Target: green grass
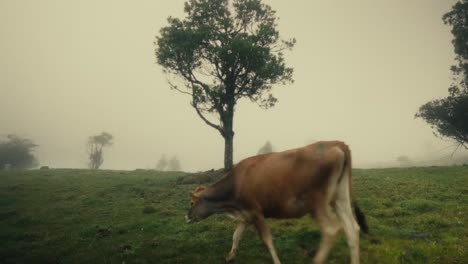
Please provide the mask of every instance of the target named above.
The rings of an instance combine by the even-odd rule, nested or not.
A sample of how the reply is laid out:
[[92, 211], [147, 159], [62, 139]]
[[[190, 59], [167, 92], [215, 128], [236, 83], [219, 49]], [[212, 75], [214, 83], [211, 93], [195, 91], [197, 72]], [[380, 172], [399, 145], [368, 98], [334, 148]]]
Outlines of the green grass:
[[[45, 170], [41, 171], [0, 172], [0, 263], [222, 263], [231, 245], [231, 239], [236, 223], [225, 216], [214, 216], [198, 224], [186, 225], [183, 218], [189, 205], [189, 193], [196, 185], [176, 185], [176, 178], [183, 173], [165, 173], [139, 170], [134, 171]], [[468, 229], [466, 225], [468, 208], [468, 167], [432, 167], [421, 168], [355, 170], [353, 189], [359, 205], [367, 217], [372, 234], [361, 238], [361, 263], [468, 263]], [[321, 238], [316, 225], [308, 216], [297, 220], [269, 220], [278, 254], [283, 263], [310, 263], [312, 259], [307, 253], [317, 246]], [[236, 263], [271, 263], [269, 255], [254, 230], [249, 229], [241, 242]], [[349, 255], [344, 235], [340, 236], [329, 259], [329, 263], [347, 263]]]

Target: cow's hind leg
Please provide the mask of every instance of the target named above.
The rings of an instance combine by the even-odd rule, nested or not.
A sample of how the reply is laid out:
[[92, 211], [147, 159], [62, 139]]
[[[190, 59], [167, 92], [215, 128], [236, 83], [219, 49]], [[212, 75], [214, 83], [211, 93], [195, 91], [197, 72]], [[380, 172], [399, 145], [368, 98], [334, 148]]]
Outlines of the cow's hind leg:
[[273, 264], [281, 264], [281, 263], [278, 257], [275, 249], [273, 244], [272, 237], [270, 229], [266, 223], [264, 217], [261, 215], [257, 215], [259, 216], [256, 216], [253, 223], [254, 223], [260, 235], [262, 240], [268, 249], [273, 261]]
[[325, 263], [330, 251], [333, 246], [338, 234], [340, 230], [340, 225], [336, 218], [331, 208], [328, 204], [316, 212], [315, 216], [317, 220], [320, 227], [322, 237], [319, 248], [317, 252], [314, 257], [314, 263], [318, 264], [319, 263]]
[[336, 192], [339, 187], [338, 185], [339, 179], [342, 173], [344, 163], [342, 159], [338, 159], [335, 169], [332, 172], [327, 188], [326, 193], [319, 197], [316, 197], [317, 200], [322, 200], [321, 204], [315, 210], [315, 216], [319, 224], [321, 232], [322, 238], [319, 248], [314, 258], [314, 263], [323, 263], [325, 262], [341, 228], [341, 227], [331, 206], [336, 196]]
[[241, 241], [242, 236], [247, 224], [244, 222], [240, 222], [237, 227], [233, 235], [233, 242], [231, 250], [227, 256], [225, 258], [227, 262], [230, 262], [234, 260], [238, 246], [240, 239]]
[[348, 245], [350, 249], [351, 259], [352, 264], [359, 264], [359, 234], [360, 228], [356, 221], [354, 216], [352, 212], [350, 192], [349, 183], [349, 176], [345, 173], [339, 185], [338, 189], [337, 198], [335, 206], [336, 212], [343, 225], [344, 230], [347, 238]]

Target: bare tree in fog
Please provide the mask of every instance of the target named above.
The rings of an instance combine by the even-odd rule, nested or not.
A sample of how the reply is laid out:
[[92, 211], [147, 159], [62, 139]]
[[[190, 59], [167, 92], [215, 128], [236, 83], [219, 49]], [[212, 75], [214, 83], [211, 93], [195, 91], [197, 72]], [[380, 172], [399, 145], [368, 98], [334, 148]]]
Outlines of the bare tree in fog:
[[7, 135], [6, 140], [0, 141], [0, 169], [27, 169], [32, 168], [37, 166], [38, 164], [37, 160], [33, 153], [34, 149], [38, 146], [32, 140], [24, 138], [14, 135]]
[[165, 155], [162, 155], [160, 159], [158, 161], [156, 165], [156, 170], [162, 171], [165, 170], [168, 164], [168, 162]]
[[90, 169], [99, 169], [99, 168], [102, 164], [104, 160], [103, 153], [103, 148], [113, 145], [113, 136], [110, 134], [106, 132], [102, 132], [101, 134], [89, 137], [87, 143], [87, 148], [89, 160], [89, 164], [88, 165]]
[[443, 16], [443, 21], [453, 27], [451, 31], [454, 36], [453, 43], [456, 55], [456, 60], [457, 64], [451, 67], [454, 78], [452, 83], [448, 90], [449, 96], [445, 98], [433, 100], [421, 106], [416, 116], [422, 118], [436, 130], [435, 135], [449, 138], [457, 142], [457, 147], [455, 151], [462, 146], [468, 150], [468, 40], [468, 0], [463, 0], [455, 4], [452, 10]]
[[413, 163], [409, 157], [404, 155], [402, 155], [397, 157], [397, 162], [398, 162], [400, 167], [407, 167], [412, 166]]
[[273, 147], [270, 141], [267, 141], [259, 150], [257, 154], [265, 154], [273, 152]]
[[[239, 99], [244, 98], [256, 103], [261, 107], [266, 109], [274, 106], [278, 100], [271, 93], [272, 85], [291, 83], [293, 70], [285, 65], [283, 51], [292, 49], [296, 39], [286, 40], [281, 39], [278, 32], [275, 11], [260, 0], [191, 0], [186, 2], [184, 10], [187, 16], [183, 19], [168, 17], [169, 26], [162, 28], [156, 42], [156, 56], [159, 64], [164, 67], [164, 72], [172, 76], [180, 77], [185, 87], [181, 88], [169, 81], [171, 88], [191, 96], [191, 104], [199, 116], [205, 123], [219, 132], [225, 141], [224, 160], [224, 169], [230, 169], [233, 164], [233, 145], [234, 131], [233, 122], [236, 103]], [[215, 121], [208, 119], [208, 114], [215, 115]]]
[[171, 171], [180, 171], [181, 169], [181, 167], [179, 159], [178, 160], [177, 156], [173, 156], [175, 157], [172, 157], [168, 164], [168, 170]]

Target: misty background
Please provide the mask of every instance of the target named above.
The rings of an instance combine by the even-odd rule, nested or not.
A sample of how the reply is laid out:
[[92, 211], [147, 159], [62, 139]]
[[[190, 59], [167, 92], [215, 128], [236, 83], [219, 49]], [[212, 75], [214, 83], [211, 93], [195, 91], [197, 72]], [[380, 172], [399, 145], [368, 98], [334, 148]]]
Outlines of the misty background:
[[[161, 67], [156, 62], [153, 42], [169, 16], [183, 17], [183, 0], [159, 1], [109, 1], [0, 0], [0, 136], [14, 134], [31, 139], [39, 146], [35, 152], [41, 165], [56, 167], [85, 168], [88, 162], [85, 145], [89, 136], [105, 131], [114, 135], [114, 145], [105, 151], [103, 169], [154, 168], [161, 155], [178, 157], [184, 171], [195, 171], [222, 167], [224, 142], [219, 133], [204, 123], [189, 104], [191, 98], [170, 89]], [[436, 138], [428, 124], [414, 116], [420, 106], [430, 100], [446, 96], [452, 77], [450, 69], [455, 57], [449, 27], [444, 25], [441, 18], [456, 1], [449, 0], [379, 1], [371, 0], [349, 1], [294, 1], [264, 0], [275, 10], [280, 18], [278, 28], [284, 38], [297, 38], [297, 43], [292, 51], [286, 53], [287, 65], [294, 68], [294, 84], [275, 87], [273, 91], [280, 102], [273, 108], [265, 111], [246, 99], [238, 103], [234, 123], [234, 162], [255, 154], [269, 140], [277, 151], [305, 145], [318, 140], [343, 140], [352, 148], [354, 167], [377, 167], [399, 165], [398, 156], [406, 156], [412, 161], [427, 165], [453, 162], [467, 152], [458, 152], [451, 158], [453, 142]]]

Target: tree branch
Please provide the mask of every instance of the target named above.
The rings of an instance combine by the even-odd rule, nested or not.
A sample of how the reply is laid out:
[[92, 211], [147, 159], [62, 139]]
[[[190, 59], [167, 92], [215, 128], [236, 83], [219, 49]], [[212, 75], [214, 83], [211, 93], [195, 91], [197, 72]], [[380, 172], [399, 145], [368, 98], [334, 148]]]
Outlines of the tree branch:
[[208, 120], [203, 114], [198, 107], [193, 101], [191, 104], [194, 108], [201, 119], [208, 125], [212, 127], [217, 130], [223, 135], [223, 129], [218, 125], [216, 125]]
[[452, 159], [453, 157], [453, 156], [458, 149], [459, 149], [461, 145], [464, 145], [461, 143], [459, 143], [454, 150], [451, 155]]
[[177, 87], [178, 86], [174, 84], [168, 79], [170, 78], [166, 78], [169, 85], [171, 89], [173, 89], [183, 94], [187, 94], [188, 95], [193, 96], [193, 94], [189, 92], [185, 91], [182, 90]]

